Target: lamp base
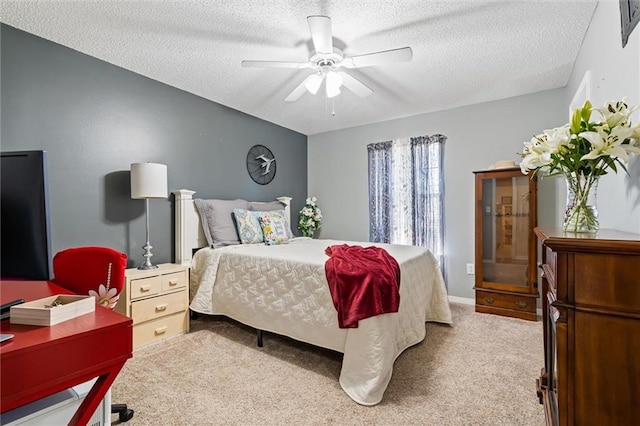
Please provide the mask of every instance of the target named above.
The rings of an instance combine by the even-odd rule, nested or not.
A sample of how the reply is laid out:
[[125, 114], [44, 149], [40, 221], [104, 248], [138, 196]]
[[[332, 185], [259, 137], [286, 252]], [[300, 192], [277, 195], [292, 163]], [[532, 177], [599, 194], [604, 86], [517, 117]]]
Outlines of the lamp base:
[[154, 269], [158, 268], [158, 266], [151, 263], [150, 259], [153, 255], [151, 252], [152, 247], [149, 243], [149, 241], [147, 241], [143, 248], [146, 252], [142, 255], [145, 259], [144, 263], [137, 268], [140, 270], [147, 270]]
[[151, 264], [147, 265], [146, 263], [141, 265], [136, 269], [141, 270], [147, 270], [156, 269], [159, 267], [156, 265]]

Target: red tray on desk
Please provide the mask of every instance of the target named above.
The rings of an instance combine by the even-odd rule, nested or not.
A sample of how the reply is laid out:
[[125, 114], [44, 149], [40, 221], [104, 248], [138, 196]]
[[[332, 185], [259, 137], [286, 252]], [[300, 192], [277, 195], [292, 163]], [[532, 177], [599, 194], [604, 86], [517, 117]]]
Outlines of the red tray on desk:
[[[132, 319], [97, 305], [95, 311], [52, 326], [33, 326], [10, 324], [8, 320], [2, 321], [1, 332], [13, 334], [14, 338], [0, 344], [0, 387], [1, 403], [0, 412], [4, 412], [92, 379], [99, 377], [69, 424], [85, 425], [90, 418], [126, 361], [132, 356]], [[30, 301], [58, 294], [74, 294], [50, 281], [10, 281], [2, 280], [0, 284], [0, 304], [19, 299]]]

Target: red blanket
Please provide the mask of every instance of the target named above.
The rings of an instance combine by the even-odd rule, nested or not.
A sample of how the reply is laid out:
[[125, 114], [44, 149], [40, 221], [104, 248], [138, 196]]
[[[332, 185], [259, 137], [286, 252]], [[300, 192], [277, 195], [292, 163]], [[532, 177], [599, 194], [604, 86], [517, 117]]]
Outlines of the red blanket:
[[400, 283], [400, 269], [396, 260], [384, 249], [375, 247], [350, 246], [346, 244], [327, 247], [325, 253], [330, 257], [325, 264], [325, 272], [334, 304], [338, 313], [339, 328], [357, 328], [359, 320], [385, 313], [398, 312], [400, 297], [399, 291]]

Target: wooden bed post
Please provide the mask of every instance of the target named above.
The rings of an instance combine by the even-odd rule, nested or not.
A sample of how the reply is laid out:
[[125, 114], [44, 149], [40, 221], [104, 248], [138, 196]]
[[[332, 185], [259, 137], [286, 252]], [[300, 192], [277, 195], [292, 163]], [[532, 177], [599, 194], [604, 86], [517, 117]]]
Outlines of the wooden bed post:
[[289, 221], [290, 228], [292, 224], [291, 218], [290, 203], [292, 199], [292, 197], [282, 196], [281, 197], [277, 197], [276, 200], [277, 200], [283, 204], [285, 208], [284, 207], [285, 212], [285, 216]]
[[192, 250], [188, 247], [193, 247], [192, 242], [197, 241], [198, 237], [197, 232], [199, 231], [193, 225], [192, 218], [194, 214], [197, 215], [193, 201], [193, 195], [195, 191], [184, 189], [172, 191], [175, 197], [175, 263], [185, 266], [191, 266]]

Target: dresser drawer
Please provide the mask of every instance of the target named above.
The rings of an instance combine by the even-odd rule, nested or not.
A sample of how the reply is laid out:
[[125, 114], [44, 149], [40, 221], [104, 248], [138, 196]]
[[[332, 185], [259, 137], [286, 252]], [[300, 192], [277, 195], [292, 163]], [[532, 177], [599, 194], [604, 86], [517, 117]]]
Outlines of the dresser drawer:
[[148, 344], [160, 341], [168, 337], [186, 332], [188, 316], [185, 311], [175, 314], [139, 324], [133, 326], [133, 335], [134, 349], [137, 349]]
[[501, 309], [506, 309], [525, 312], [534, 313], [536, 312], [536, 300], [535, 296], [530, 296], [499, 293], [487, 292], [479, 290], [476, 290], [476, 305], [481, 305]]
[[137, 279], [131, 280], [131, 288], [130, 288], [132, 300], [150, 296], [155, 294], [159, 294], [161, 290], [161, 276], [154, 276], [146, 278]]
[[165, 292], [185, 287], [187, 283], [186, 275], [183, 271], [169, 274], [163, 275], [162, 276], [161, 292]]
[[139, 323], [187, 310], [187, 302], [184, 292], [177, 292], [132, 302], [131, 310], [131, 314], [134, 324]]

